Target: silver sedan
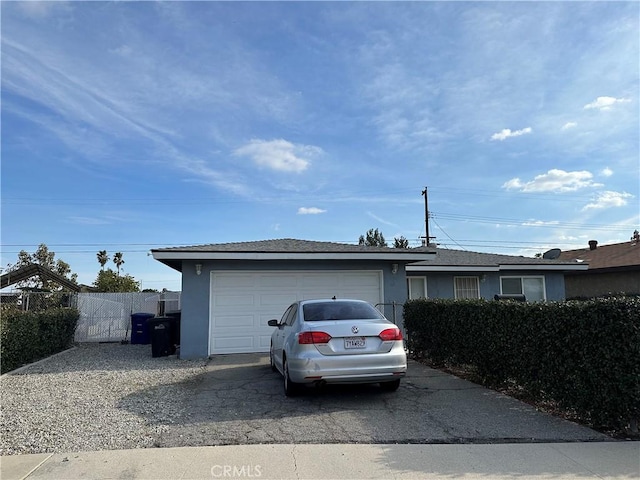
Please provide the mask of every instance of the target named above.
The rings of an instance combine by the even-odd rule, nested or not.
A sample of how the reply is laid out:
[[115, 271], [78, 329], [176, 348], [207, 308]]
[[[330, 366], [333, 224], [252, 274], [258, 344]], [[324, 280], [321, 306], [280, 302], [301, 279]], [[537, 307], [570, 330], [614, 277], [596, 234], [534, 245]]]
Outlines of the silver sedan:
[[350, 383], [380, 383], [381, 388], [388, 391], [398, 390], [401, 377], [406, 376], [407, 360], [400, 329], [370, 304], [361, 300], [329, 299], [299, 301], [289, 306], [280, 320], [269, 320], [268, 324], [276, 328], [271, 336], [270, 356], [271, 368], [283, 374], [285, 394], [291, 396], [299, 392], [303, 384]]

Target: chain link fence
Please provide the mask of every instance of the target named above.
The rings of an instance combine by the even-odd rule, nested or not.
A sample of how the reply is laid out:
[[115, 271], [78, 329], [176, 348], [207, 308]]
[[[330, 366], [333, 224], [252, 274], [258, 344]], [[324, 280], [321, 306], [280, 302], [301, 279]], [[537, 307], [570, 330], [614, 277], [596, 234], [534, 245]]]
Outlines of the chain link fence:
[[10, 309], [15, 309], [23, 311], [43, 311], [51, 308], [66, 307], [77, 307], [77, 294], [65, 292], [56, 293], [46, 292], [13, 292], [11, 293], [4, 293], [0, 294], [0, 306], [3, 311]]

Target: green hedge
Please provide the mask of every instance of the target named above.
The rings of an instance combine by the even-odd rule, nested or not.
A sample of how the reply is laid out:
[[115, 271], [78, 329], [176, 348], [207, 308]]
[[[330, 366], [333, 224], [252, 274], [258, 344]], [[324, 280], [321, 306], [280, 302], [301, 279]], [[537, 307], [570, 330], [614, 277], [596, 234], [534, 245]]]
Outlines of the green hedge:
[[3, 309], [0, 319], [0, 356], [1, 360], [0, 371], [3, 373], [66, 349], [72, 344], [79, 316], [79, 312], [75, 309], [69, 308], [56, 308], [43, 311], [33, 312], [28, 312], [12, 309]]
[[470, 365], [488, 384], [515, 383], [532, 398], [552, 400], [596, 426], [603, 428], [624, 428], [630, 420], [640, 418], [640, 298], [626, 297], [578, 301], [535, 303], [524, 303], [509, 301], [463, 300], [413, 300], [404, 305], [404, 319], [409, 349], [415, 356], [429, 359], [437, 364]]

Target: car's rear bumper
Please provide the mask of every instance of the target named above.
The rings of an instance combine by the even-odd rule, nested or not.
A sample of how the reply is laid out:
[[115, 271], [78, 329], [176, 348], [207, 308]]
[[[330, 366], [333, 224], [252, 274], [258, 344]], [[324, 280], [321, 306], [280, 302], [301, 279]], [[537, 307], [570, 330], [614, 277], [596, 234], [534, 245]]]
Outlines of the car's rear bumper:
[[289, 374], [292, 381], [298, 383], [314, 383], [318, 382], [331, 383], [374, 383], [388, 381], [403, 377], [406, 373], [407, 367], [406, 355], [403, 348], [394, 348], [389, 353], [345, 356], [325, 356], [315, 352], [304, 352], [304, 356], [288, 357]]

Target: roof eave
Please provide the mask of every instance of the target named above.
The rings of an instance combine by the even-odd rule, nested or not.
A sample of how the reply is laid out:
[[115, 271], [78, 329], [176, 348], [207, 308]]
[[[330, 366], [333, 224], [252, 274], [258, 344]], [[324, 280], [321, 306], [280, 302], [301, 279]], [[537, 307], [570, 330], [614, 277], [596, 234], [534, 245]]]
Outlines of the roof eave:
[[463, 272], [495, 272], [499, 271], [499, 267], [495, 265], [406, 265], [406, 272]]
[[589, 268], [587, 264], [519, 264], [510, 264], [506, 265], [406, 265], [407, 272], [491, 272], [508, 271], [523, 270], [546, 271], [585, 271]]

